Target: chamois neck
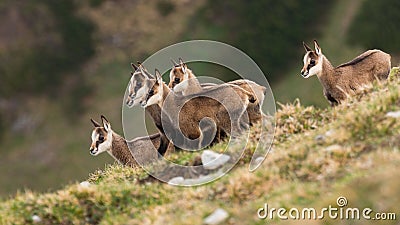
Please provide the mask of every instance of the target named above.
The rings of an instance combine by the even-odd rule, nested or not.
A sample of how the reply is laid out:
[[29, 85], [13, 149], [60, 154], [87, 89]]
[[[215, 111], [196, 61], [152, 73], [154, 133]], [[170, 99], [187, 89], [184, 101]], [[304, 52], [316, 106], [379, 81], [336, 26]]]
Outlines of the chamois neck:
[[186, 70], [188, 71], [186, 71], [188, 75], [188, 78], [191, 79], [196, 78], [193, 72], [189, 69]]
[[159, 105], [162, 109], [163, 105], [163, 104], [165, 100], [170, 93], [173, 94], [168, 86], [163, 82], [162, 85], [163, 93], [162, 100], [159, 104]]
[[189, 78], [187, 91], [186, 89], [185, 91], [185, 95], [197, 93], [203, 90], [202, 89], [202, 88], [198, 80], [194, 77], [195, 78]]
[[113, 132], [112, 137], [112, 143], [111, 150], [110, 154], [120, 163], [124, 165], [128, 165], [130, 166], [135, 164], [135, 161], [127, 144], [125, 139], [117, 133]]
[[322, 56], [322, 70], [321, 75], [325, 76], [326, 75], [333, 75], [334, 68], [330, 61], [323, 55]]
[[334, 76], [334, 68], [328, 59], [327, 59], [323, 54], [321, 59], [322, 61], [322, 67], [321, 72], [317, 74], [317, 76], [320, 82], [325, 88], [332, 85], [333, 80], [335, 79]]

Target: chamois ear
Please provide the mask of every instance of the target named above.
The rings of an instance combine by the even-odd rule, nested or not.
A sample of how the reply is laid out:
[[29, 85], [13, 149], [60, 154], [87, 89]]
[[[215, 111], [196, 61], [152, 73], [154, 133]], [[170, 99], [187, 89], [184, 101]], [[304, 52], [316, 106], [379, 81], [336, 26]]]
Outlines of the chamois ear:
[[141, 65], [139, 65], [139, 69], [141, 74], [147, 78], [149, 78], [143, 66]]
[[315, 50], [315, 51], [319, 56], [322, 52], [321, 49], [317, 41], [318, 40], [314, 40]]
[[158, 69], [155, 69], [155, 75], [158, 83], [160, 84], [164, 81], [162, 81], [162, 77]]
[[145, 71], [145, 72], [148, 78], [151, 79], [155, 79], [154, 75], [153, 75], [146, 70]]
[[91, 121], [95, 128], [96, 127], [101, 127], [101, 126], [98, 122], [94, 121], [92, 118], [90, 119]]
[[154, 79], [155, 77], [147, 71], [147, 70], [143, 65], [142, 63], [138, 61], [137, 64], [138, 62], [138, 67], [140, 70], [141, 74], [147, 78], [148, 79]]
[[107, 132], [110, 132], [111, 130], [111, 125], [107, 119], [106, 119], [104, 115], [101, 115], [101, 119], [103, 124], [103, 126]]
[[186, 74], [187, 66], [182, 59], [183, 58], [179, 58], [180, 66], [183, 73]]
[[178, 62], [177, 64], [171, 57], [171, 61], [174, 67], [177, 67], [178, 66]]
[[183, 67], [185, 64], [182, 58], [180, 56], [179, 58], [179, 62], [181, 67]]
[[313, 50], [303, 41], [303, 45], [306, 51], [306, 52], [311, 51]]
[[133, 63], [131, 63], [131, 67], [132, 67], [135, 72], [138, 68], [134, 63]]

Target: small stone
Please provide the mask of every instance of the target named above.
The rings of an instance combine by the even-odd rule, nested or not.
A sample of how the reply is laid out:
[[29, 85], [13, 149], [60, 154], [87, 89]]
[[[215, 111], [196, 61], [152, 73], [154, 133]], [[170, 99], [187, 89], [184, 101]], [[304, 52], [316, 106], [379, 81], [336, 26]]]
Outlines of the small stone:
[[330, 137], [334, 135], [333, 134], [336, 132], [332, 129], [330, 130], [328, 130], [325, 134], [326, 137]]
[[178, 185], [183, 183], [185, 179], [183, 177], [179, 176], [180, 177], [175, 177], [169, 180], [168, 183], [169, 184], [174, 185]]
[[85, 188], [89, 188], [91, 184], [87, 181], [84, 181], [80, 183], [80, 186]]
[[202, 153], [201, 157], [202, 163], [204, 168], [210, 170], [216, 169], [217, 168], [223, 165], [230, 160], [230, 156], [223, 154], [216, 153], [210, 150], [206, 150]]
[[43, 220], [37, 215], [33, 215], [32, 217], [32, 221], [35, 223], [39, 223]]
[[324, 150], [327, 152], [331, 152], [340, 151], [342, 148], [342, 146], [336, 144], [334, 145], [329, 146]]
[[219, 224], [226, 220], [229, 216], [229, 215], [224, 209], [218, 208], [210, 215], [204, 219], [204, 224], [210, 225], [214, 225]]
[[325, 142], [325, 136], [321, 134], [317, 135], [314, 139], [318, 144], [321, 144]]
[[255, 159], [255, 164], [258, 165], [263, 162], [264, 158], [265, 157], [259, 157]]
[[400, 116], [400, 111], [393, 112], [392, 110], [392, 112], [388, 112], [386, 115], [386, 117], [397, 118], [399, 118]]

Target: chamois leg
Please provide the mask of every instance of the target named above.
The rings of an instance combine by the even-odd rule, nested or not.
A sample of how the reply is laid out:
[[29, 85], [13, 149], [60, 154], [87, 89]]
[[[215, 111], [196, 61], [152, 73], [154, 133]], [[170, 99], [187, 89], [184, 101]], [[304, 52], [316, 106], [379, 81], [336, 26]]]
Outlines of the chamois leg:
[[166, 134], [160, 134], [160, 142], [159, 146], [157, 150], [159, 154], [157, 155], [160, 157], [164, 156], [168, 148], [169, 144], [170, 143], [168, 139], [165, 135]]
[[217, 132], [217, 127], [215, 121], [209, 118], [204, 118], [200, 121], [199, 126], [200, 135], [199, 140], [199, 149], [209, 146], [212, 144]]

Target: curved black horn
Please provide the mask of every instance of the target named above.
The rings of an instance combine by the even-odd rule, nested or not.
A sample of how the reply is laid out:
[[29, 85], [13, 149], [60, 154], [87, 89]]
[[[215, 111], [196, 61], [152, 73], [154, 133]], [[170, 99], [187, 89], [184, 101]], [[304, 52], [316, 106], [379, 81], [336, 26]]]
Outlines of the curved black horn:
[[139, 68], [133, 63], [131, 63], [131, 66], [134, 70], [135, 71]]
[[101, 126], [98, 122], [94, 121], [92, 118], [90, 119], [94, 126], [95, 127], [101, 127]]

